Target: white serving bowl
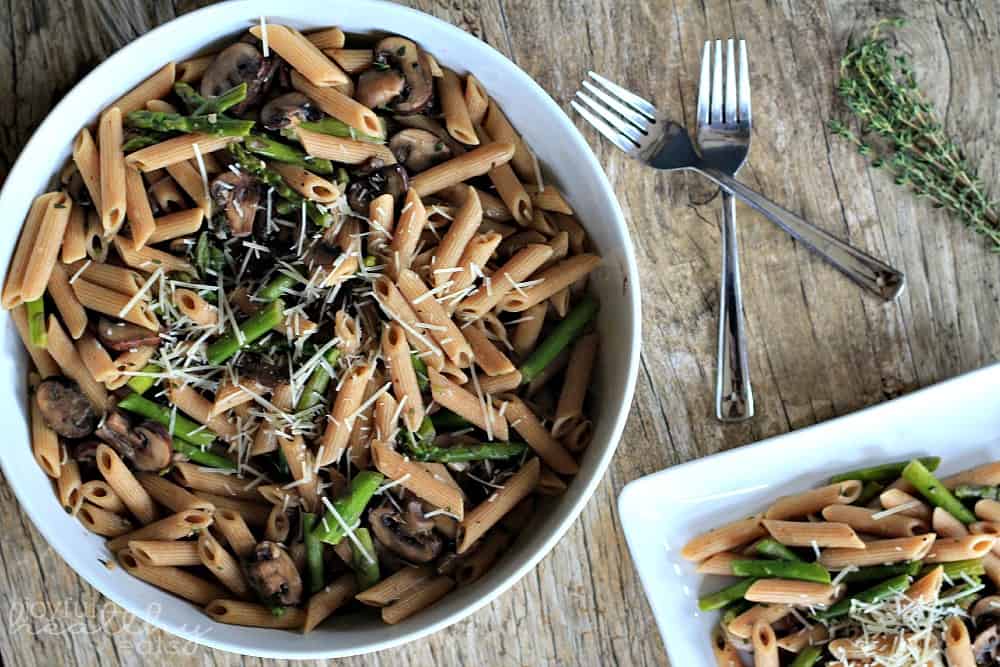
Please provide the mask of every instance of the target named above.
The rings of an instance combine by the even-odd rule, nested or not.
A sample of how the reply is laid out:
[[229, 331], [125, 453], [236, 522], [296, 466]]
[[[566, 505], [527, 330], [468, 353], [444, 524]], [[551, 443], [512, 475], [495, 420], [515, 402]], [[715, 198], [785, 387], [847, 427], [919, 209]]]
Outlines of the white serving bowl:
[[119, 568], [107, 570], [100, 560], [110, 558], [103, 539], [90, 533], [61, 509], [50, 483], [32, 457], [26, 415], [26, 374], [29, 363], [10, 318], [0, 330], [0, 383], [5, 387], [0, 419], [5, 434], [0, 464], [21, 505], [48, 542], [77, 573], [122, 608], [171, 633], [215, 648], [256, 656], [289, 659], [333, 658], [380, 650], [422, 637], [460, 620], [494, 599], [535, 566], [565, 533], [593, 493], [611, 459], [624, 426], [633, 394], [639, 356], [641, 316], [636, 263], [623, 215], [603, 171], [579, 132], [551, 98], [524, 72], [492, 48], [458, 28], [417, 11], [377, 0], [329, 3], [289, 0], [276, 4], [265, 0], [240, 0], [195, 11], [149, 32], [105, 61], [68, 93], [38, 128], [11, 171], [0, 197], [5, 222], [0, 229], [0, 265], [7, 266], [32, 198], [42, 192], [68, 156], [74, 134], [108, 104], [170, 60], [179, 61], [213, 44], [238, 35], [265, 14], [270, 22], [288, 23], [302, 30], [337, 25], [349, 33], [388, 32], [408, 36], [432, 53], [441, 63], [461, 72], [474, 72], [538, 156], [551, 181], [559, 186], [573, 205], [604, 261], [590, 283], [602, 303], [598, 321], [603, 343], [593, 386], [595, 435], [567, 492], [546, 504], [508, 552], [480, 581], [454, 592], [429, 609], [397, 625], [384, 625], [372, 615], [356, 614], [333, 619], [310, 634], [215, 624], [198, 608], [135, 579]]

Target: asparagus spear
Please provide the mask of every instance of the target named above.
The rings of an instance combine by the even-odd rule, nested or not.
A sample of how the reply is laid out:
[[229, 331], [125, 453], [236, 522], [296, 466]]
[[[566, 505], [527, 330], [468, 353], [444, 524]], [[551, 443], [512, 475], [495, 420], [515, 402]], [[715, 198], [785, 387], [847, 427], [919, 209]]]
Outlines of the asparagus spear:
[[934, 505], [942, 508], [964, 524], [974, 523], [977, 519], [973, 513], [968, 509], [918, 460], [914, 459], [906, 465], [902, 472], [902, 477], [908, 481], [930, 502]]
[[46, 318], [45, 313], [43, 296], [39, 298], [25, 303], [27, 317], [29, 328], [29, 338], [32, 345], [36, 347], [45, 347], [47, 344], [47, 333], [45, 323]]
[[433, 414], [430, 418], [436, 430], [445, 431], [462, 429], [471, 426], [471, 422], [444, 407]]
[[514, 442], [490, 442], [465, 445], [456, 445], [449, 447], [423, 446], [416, 448], [411, 447], [412, 457], [416, 460], [424, 462], [430, 462], [449, 463], [488, 460], [506, 459], [521, 455], [528, 448], [524, 443]]
[[332, 162], [326, 159], [311, 157], [301, 150], [289, 145], [259, 134], [250, 134], [244, 141], [245, 147], [251, 152], [274, 161], [296, 165], [319, 174], [328, 175], [333, 174], [334, 170]]
[[192, 115], [204, 115], [221, 113], [245, 100], [247, 95], [248, 85], [244, 82], [230, 89], [215, 97], [204, 97], [197, 92], [188, 84], [184, 82], [179, 82], [174, 84], [174, 90], [184, 103]]
[[295, 277], [287, 274], [280, 274], [268, 283], [259, 289], [255, 297], [263, 302], [270, 302], [281, 296], [285, 290], [290, 288], [299, 282]]
[[[830, 478], [830, 484], [851, 480], [858, 480], [864, 482], [873, 481], [880, 482], [893, 481], [899, 477], [909, 461], [901, 461], [853, 470], [838, 474]], [[920, 460], [929, 471], [935, 471], [941, 462], [940, 457], [921, 457]]]
[[204, 275], [210, 270], [218, 272], [225, 266], [225, 257], [223, 251], [218, 248], [210, 241], [208, 232], [202, 232], [199, 237], [194, 250], [194, 262], [200, 274]]
[[[179, 414], [172, 415], [171, 409], [149, 400], [137, 394], [132, 394], [118, 401], [117, 406], [123, 409], [140, 415], [148, 419], [159, 423], [169, 428], [173, 422], [173, 435], [191, 444], [201, 446], [210, 446], [215, 439], [215, 434], [199, 424]], [[175, 450], [177, 444], [175, 439]]]
[[957, 580], [963, 578], [963, 576], [978, 577], [985, 575], [985, 568], [982, 559], [969, 559], [967, 560], [957, 561], [939, 564], [926, 564], [920, 571], [920, 576], [925, 575], [938, 566], [942, 566], [945, 577], [952, 580]]
[[[306, 211], [309, 218], [313, 223], [320, 227], [327, 227], [332, 219], [332, 215], [319, 208], [315, 202], [308, 202]], [[300, 215], [302, 199], [297, 202], [285, 199], [279, 199], [274, 205], [276, 211], [283, 216]]]
[[[133, 377], [128, 381], [127, 386], [137, 394], [142, 395], [152, 387], [156, 382], [157, 378], [152, 376], [138, 375]], [[144, 373], [158, 373], [162, 370], [159, 365], [151, 363], [147, 365], [140, 371]]]
[[1000, 486], [988, 485], [972, 485], [964, 484], [956, 487], [954, 491], [955, 496], [960, 499], [969, 498], [996, 500], [1000, 500]]
[[302, 513], [304, 541], [305, 545], [309, 588], [310, 593], [315, 593], [322, 589], [324, 585], [323, 543], [317, 539], [313, 532], [317, 519], [316, 515], [311, 513]]
[[379, 565], [371, 536], [367, 528], [358, 528], [353, 532], [357, 542], [351, 541], [352, 560], [351, 565], [355, 572], [359, 591], [364, 591], [379, 582], [380, 576]]
[[363, 133], [333, 117], [328, 117], [315, 121], [300, 122], [296, 127], [291, 127], [281, 131], [283, 135], [293, 139], [297, 128], [338, 137], [373, 143], [384, 143], [384, 138]]
[[882, 492], [885, 488], [885, 484], [871, 480], [864, 483], [860, 494], [853, 504], [859, 506], [865, 506]]
[[[239, 168], [250, 173], [268, 185], [274, 188], [278, 196], [300, 207], [305, 202], [307, 213], [312, 220], [319, 226], [327, 226], [331, 218], [330, 214], [318, 208], [315, 202], [308, 201], [290, 187], [278, 173], [268, 168], [264, 161], [250, 154], [248, 150], [237, 143], [231, 143], [228, 148], [236, 160]], [[278, 202], [277, 207], [280, 214], [287, 215], [291, 209], [282, 209], [282, 202]]]
[[243, 322], [239, 327], [242, 336], [233, 331], [219, 338], [209, 345], [206, 350], [206, 356], [209, 364], [216, 365], [220, 364], [235, 354], [243, 347], [266, 334], [283, 319], [284, 303], [280, 298], [275, 300]]
[[[376, 471], [366, 470], [357, 474], [352, 480], [348, 491], [342, 496], [333, 502], [333, 507], [345, 525], [351, 527], [355, 525], [377, 489], [383, 482], [384, 476]], [[317, 539], [335, 546], [345, 537], [345, 531], [340, 522], [329, 511], [326, 516], [318, 522], [313, 531]]]
[[217, 454], [186, 442], [175, 440], [173, 442], [173, 449], [182, 454], [195, 463], [209, 467], [232, 470], [236, 469], [235, 464], [228, 458], [220, 454]]
[[782, 560], [736, 560], [731, 563], [732, 573], [737, 576], [792, 579], [807, 581], [824, 584], [829, 584], [831, 580], [829, 571], [817, 563], [811, 563]]
[[763, 538], [755, 544], [755, 550], [759, 555], [786, 561], [793, 561], [802, 562], [803, 559], [786, 546], [778, 542], [772, 538]]
[[580, 335], [585, 327], [596, 314], [599, 306], [596, 300], [591, 295], [586, 295], [552, 331], [546, 339], [538, 346], [521, 367], [522, 379], [522, 384], [528, 384], [543, 371], [545, 367]]
[[880, 581], [901, 575], [916, 576], [920, 570], [921, 566], [921, 561], [912, 561], [908, 563], [891, 565], [884, 565], [865, 567], [849, 573], [843, 577], [843, 581], [847, 583], [861, 583], [873, 581]]
[[131, 127], [162, 132], [181, 132], [188, 133], [199, 132], [219, 136], [246, 136], [252, 129], [255, 121], [246, 121], [227, 118], [217, 114], [211, 114], [200, 116], [186, 116], [175, 113], [159, 112], [140, 110], [131, 112], [127, 115], [127, 125]]
[[820, 659], [822, 655], [822, 648], [815, 646], [808, 646], [800, 652], [792, 663], [790, 667], [813, 667]]
[[[318, 365], [312, 372], [303, 389], [302, 393], [296, 406], [296, 410], [300, 412], [316, 405], [322, 400], [331, 379], [330, 375], [323, 365]], [[337, 363], [340, 355], [340, 350], [332, 347], [324, 356], [331, 368]]]
[[719, 609], [734, 601], [741, 600], [747, 591], [757, 580], [754, 578], [748, 578], [740, 581], [715, 593], [700, 598], [698, 602], [699, 609], [702, 611], [711, 611]]
[[846, 615], [850, 612], [852, 599], [865, 603], [876, 603], [906, 590], [910, 583], [910, 576], [903, 574], [887, 580], [854, 595], [843, 599], [825, 610], [818, 611], [812, 615], [819, 620], [827, 620]]
[[157, 132], [150, 130], [134, 134], [126, 139], [122, 146], [122, 151], [127, 154], [146, 147], [153, 145], [162, 141], [169, 137], [168, 133]]
[[415, 353], [411, 353], [411, 361], [417, 378], [418, 386], [421, 391], [426, 391], [429, 387], [429, 382], [426, 363]]

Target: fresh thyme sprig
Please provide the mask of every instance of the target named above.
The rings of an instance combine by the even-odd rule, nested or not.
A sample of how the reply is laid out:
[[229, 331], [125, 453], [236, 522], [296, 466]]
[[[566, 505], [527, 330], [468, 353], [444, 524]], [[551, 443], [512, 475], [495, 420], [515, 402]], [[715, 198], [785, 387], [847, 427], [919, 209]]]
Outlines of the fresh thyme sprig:
[[893, 175], [895, 183], [931, 200], [935, 208], [944, 208], [975, 231], [990, 238], [995, 252], [1000, 252], [1000, 220], [996, 202], [990, 200], [983, 184], [959, 147], [947, 136], [930, 103], [918, 87], [912, 67], [905, 55], [893, 53], [883, 33], [883, 27], [902, 27], [903, 19], [881, 20], [859, 43], [850, 45], [841, 62], [841, 75], [837, 91], [859, 122], [860, 129], [857, 133], [840, 120], [830, 120], [830, 131], [852, 142], [874, 168], [887, 168]]

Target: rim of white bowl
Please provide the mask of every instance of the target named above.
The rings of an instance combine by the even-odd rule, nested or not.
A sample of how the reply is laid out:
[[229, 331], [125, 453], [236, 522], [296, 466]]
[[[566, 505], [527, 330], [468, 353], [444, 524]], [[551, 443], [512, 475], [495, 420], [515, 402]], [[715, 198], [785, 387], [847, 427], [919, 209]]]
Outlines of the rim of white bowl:
[[[603, 196], [609, 201], [615, 214], [614, 224], [620, 228], [626, 241], [623, 251], [625, 262], [624, 272], [630, 284], [626, 293], [635, 327], [635, 334], [629, 344], [629, 360], [624, 393], [614, 415], [606, 415], [614, 421], [609, 442], [584, 490], [558, 526], [527, 559], [502, 582], [484, 595], [452, 614], [427, 626], [404, 632], [397, 637], [348, 650], [316, 651], [272, 651], [262, 646], [245, 646], [195, 634], [182, 627], [175, 627], [81, 573], [83, 569], [72, 551], [63, 548], [50, 526], [28, 503], [23, 502], [17, 476], [7, 469], [0, 455], [0, 466], [22, 508], [48, 543], [72, 569], [105, 597], [124, 609], [161, 630], [195, 643], [217, 649], [251, 656], [280, 659], [326, 659], [359, 655], [391, 648], [420, 639], [461, 621], [493, 601], [519, 581], [547, 555], [575, 522], [603, 479], [620, 441], [632, 403], [640, 358], [642, 320], [639, 277], [632, 241], [622, 210], [603, 168], [580, 132], [564, 111], [536, 81], [512, 61], [488, 44], [452, 24], [420, 11], [383, 0], [353, 0], [354, 4], [410, 14], [415, 20], [429, 22], [449, 31], [462, 46], [482, 52], [483, 56], [511, 73], [519, 84], [538, 93], [559, 123], [567, 129], [581, 158], [597, 173]], [[119, 49], [77, 83], [53, 108], [28, 140], [14, 164], [0, 193], [0, 202], [13, 196], [8, 193], [10, 186], [27, 166], [28, 155], [57, 122], [61, 110], [87, 94], [87, 84], [105, 70], [114, 68], [156, 35], [178, 31], [198, 21], [212, 21], [243, 6], [250, 8], [261, 5], [262, 0], [231, 0], [199, 9], [164, 23]], [[309, 0], [286, 0], [287, 5], [307, 5]]]

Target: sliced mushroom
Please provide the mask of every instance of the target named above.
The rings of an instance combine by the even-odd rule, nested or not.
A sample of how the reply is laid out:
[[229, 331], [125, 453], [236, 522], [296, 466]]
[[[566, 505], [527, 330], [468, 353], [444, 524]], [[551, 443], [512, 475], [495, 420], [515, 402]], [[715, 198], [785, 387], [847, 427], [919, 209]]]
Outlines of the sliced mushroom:
[[387, 107], [406, 90], [406, 80], [402, 74], [392, 69], [369, 69], [359, 77], [355, 93], [355, 97], [358, 102], [372, 109]]
[[977, 665], [994, 665], [1000, 657], [1000, 629], [997, 624], [993, 624], [982, 630], [976, 635], [972, 645], [973, 654]]
[[274, 542], [262, 541], [256, 545], [245, 567], [248, 582], [263, 602], [273, 605], [297, 605], [302, 601], [303, 585], [299, 572], [290, 556]]
[[369, 211], [369, 205], [373, 199], [383, 194], [389, 194], [393, 196], [395, 205], [401, 205], [404, 196], [408, 188], [409, 178], [405, 168], [399, 164], [385, 166], [381, 158], [373, 157], [367, 160], [356, 168], [351, 182], [346, 191], [348, 203], [352, 210], [361, 215], [367, 216]]
[[970, 615], [977, 624], [991, 616], [1000, 619], [1000, 595], [991, 595], [978, 600], [971, 610]]
[[99, 440], [93, 439], [88, 439], [77, 444], [73, 449], [72, 458], [78, 462], [78, 464], [85, 466], [94, 466], [96, 463], [96, 456], [98, 447], [102, 444]]
[[374, 537], [387, 548], [409, 562], [424, 563], [434, 560], [441, 552], [443, 547], [443, 539], [434, 532], [434, 522], [424, 517], [420, 502], [414, 499], [407, 502], [405, 511], [401, 514], [390, 504], [384, 504], [370, 511], [369, 520]]
[[260, 199], [260, 188], [256, 179], [245, 173], [238, 174], [228, 171], [216, 177], [210, 185], [210, 193], [217, 207], [224, 208], [231, 232], [234, 237], [244, 237], [253, 233], [253, 226]]
[[135, 428], [132, 439], [133, 449], [132, 460], [137, 469], [145, 471], [156, 471], [164, 469], [170, 464], [173, 454], [172, 437], [165, 427], [157, 422], [145, 421]]
[[116, 321], [102, 316], [97, 323], [97, 335], [102, 344], [116, 351], [125, 351], [132, 350], [141, 346], [157, 346], [160, 342], [159, 334], [143, 327], [120, 321]]
[[412, 114], [408, 115], [394, 115], [392, 120], [404, 127], [424, 130], [434, 135], [440, 140], [444, 142], [454, 156], [460, 155], [466, 152], [465, 147], [455, 140], [440, 123], [426, 115], [420, 114]]
[[290, 92], [272, 99], [263, 106], [260, 112], [260, 121], [267, 130], [277, 131], [288, 127], [299, 122], [319, 120], [323, 114], [306, 95], [298, 92]]
[[54, 376], [46, 379], [39, 384], [35, 392], [35, 401], [45, 423], [60, 436], [73, 439], [85, 437], [93, 433], [98, 417], [92, 405], [76, 383], [62, 376]]
[[433, 95], [433, 81], [428, 59], [415, 43], [403, 37], [397, 36], [389, 36], [379, 41], [375, 46], [374, 64], [376, 68], [389, 66], [401, 73], [405, 79], [406, 85], [400, 99], [392, 106], [398, 113], [417, 113], [427, 107]]
[[75, 204], [86, 207], [92, 206], [93, 203], [89, 191], [86, 186], [85, 182], [79, 169], [75, 168], [67, 172], [66, 177], [63, 181], [66, 191], [73, 200]]
[[217, 96], [242, 83], [247, 83], [247, 95], [245, 100], [231, 109], [230, 113], [239, 114], [257, 102], [261, 94], [269, 85], [279, 62], [275, 59], [264, 58], [254, 45], [244, 42], [238, 42], [221, 51], [203, 75], [200, 87], [200, 94], [206, 97]]
[[398, 161], [404, 165], [409, 172], [419, 172], [446, 160], [453, 156], [450, 148], [434, 134], [425, 130], [410, 128], [397, 132], [389, 141], [389, 147]]
[[133, 453], [132, 433], [131, 432], [132, 426], [128, 417], [121, 411], [115, 409], [109, 411], [96, 429], [95, 434], [99, 439], [113, 448], [120, 455], [127, 458], [131, 458]]

